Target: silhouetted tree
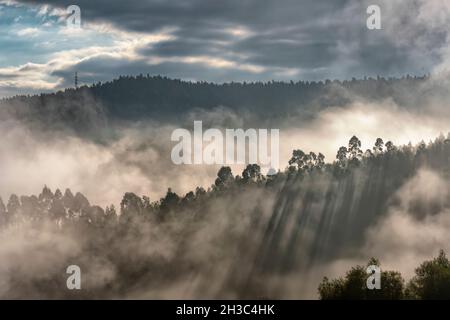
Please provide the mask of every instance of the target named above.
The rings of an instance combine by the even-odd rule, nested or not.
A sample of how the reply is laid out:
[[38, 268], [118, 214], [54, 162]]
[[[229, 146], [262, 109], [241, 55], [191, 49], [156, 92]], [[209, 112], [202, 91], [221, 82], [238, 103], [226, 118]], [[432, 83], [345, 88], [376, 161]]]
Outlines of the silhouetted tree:
[[[330, 281], [326, 276], [318, 288], [320, 299], [325, 300], [370, 300], [374, 299], [391, 300], [403, 299], [403, 293], [404, 281], [400, 273], [392, 271], [381, 271], [381, 289], [368, 289], [367, 284], [368, 274], [366, 271], [366, 267], [358, 265], [347, 272], [344, 278], [338, 278]], [[367, 266], [374, 265], [379, 266], [379, 262], [373, 258], [368, 262]]]
[[229, 184], [233, 182], [234, 178], [230, 167], [226, 166], [228, 167], [221, 167], [217, 174], [217, 178], [215, 181], [215, 186], [220, 187], [218, 188], [224, 187]]
[[447, 300], [450, 299], [450, 263], [443, 250], [441, 250], [436, 258], [422, 263], [415, 271], [415, 275], [407, 285], [406, 296], [413, 299], [443, 299]]
[[255, 164], [249, 164], [243, 171], [242, 176], [244, 181], [246, 182], [251, 181], [255, 182], [260, 181], [261, 177], [261, 170], [259, 165]]
[[176, 193], [172, 192], [171, 188], [169, 188], [164, 198], [162, 198], [160, 203], [160, 207], [162, 211], [168, 211], [175, 208], [175, 206], [179, 204], [180, 200], [179, 196]]
[[60, 190], [61, 189], [56, 189], [54, 196], [55, 199], [62, 199], [63, 196]]
[[198, 198], [201, 197], [206, 194], [206, 192], [204, 188], [200, 187], [196, 187], [195, 195], [197, 199]]
[[74, 202], [75, 200], [73, 195], [70, 189], [66, 189], [63, 197], [62, 200], [65, 207], [71, 209], [69, 210], [74, 210]]
[[192, 202], [193, 200], [194, 202], [195, 196], [194, 192], [191, 191], [187, 193], [186, 194], [183, 198], [182, 200], [182, 204], [186, 205]]
[[90, 207], [90, 204], [88, 200], [82, 193], [78, 192], [77, 192], [74, 198], [73, 205], [72, 209], [75, 211], [79, 211], [80, 212]]
[[395, 148], [394, 144], [390, 141], [389, 141], [385, 143], [386, 150], [387, 152], [391, 152], [395, 150]]
[[317, 156], [316, 162], [315, 163], [315, 167], [319, 169], [322, 169], [324, 167], [325, 163], [325, 156], [321, 153], [319, 152]]
[[361, 141], [355, 136], [353, 136], [349, 141], [347, 152], [347, 155], [349, 159], [351, 165], [358, 165], [360, 161], [362, 158]]
[[298, 169], [296, 170], [301, 170], [305, 167], [306, 163], [305, 162], [305, 158], [306, 154], [301, 150], [294, 150], [292, 154], [292, 156], [288, 163], [290, 164], [288, 165], [293, 165]]
[[141, 198], [135, 194], [131, 192], [126, 192], [120, 204], [120, 208], [121, 212], [120, 219], [126, 222], [133, 218], [133, 217], [142, 216], [144, 212], [144, 204]]
[[44, 202], [50, 202], [52, 200], [54, 196], [51, 190], [46, 186], [45, 185], [40, 195], [39, 196], [39, 201]]
[[383, 153], [384, 143], [382, 139], [381, 138], [377, 138], [373, 148], [373, 151], [374, 155], [378, 155]]
[[337, 153], [336, 158], [338, 162], [338, 165], [342, 168], [344, 168], [346, 166], [347, 160], [347, 155], [348, 151], [346, 147], [342, 146], [343, 147], [340, 147]]

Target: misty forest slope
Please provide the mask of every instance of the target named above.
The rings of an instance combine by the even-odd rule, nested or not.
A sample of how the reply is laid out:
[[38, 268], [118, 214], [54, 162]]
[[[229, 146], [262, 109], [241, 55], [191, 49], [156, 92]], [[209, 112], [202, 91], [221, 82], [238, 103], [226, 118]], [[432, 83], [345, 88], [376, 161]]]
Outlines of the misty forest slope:
[[124, 77], [108, 82], [53, 93], [30, 96], [18, 96], [0, 100], [0, 120], [13, 119], [18, 120], [33, 128], [71, 131], [77, 135], [105, 140], [111, 138], [108, 128], [113, 124], [128, 121], [154, 120], [159, 122], [179, 124], [180, 120], [194, 111], [207, 111], [219, 107], [223, 107], [244, 117], [246, 127], [280, 124], [288, 117], [295, 115], [301, 119], [308, 119], [324, 108], [348, 105], [358, 99], [366, 101], [381, 101], [391, 98], [396, 104], [410, 108], [416, 108], [437, 95], [448, 91], [438, 86], [434, 86], [430, 90], [427, 77], [384, 78], [344, 81], [304, 82], [232, 83], [218, 84], [203, 82], [188, 82], [157, 76], [142, 76]]
[[[1, 297], [16, 298], [68, 298], [75, 297], [98, 298], [124, 297], [145, 298], [284, 298], [317, 297], [317, 287], [322, 277], [332, 270], [334, 261], [357, 258], [364, 260], [383, 251], [376, 250], [381, 240], [386, 251], [393, 250], [386, 241], [397, 241], [395, 233], [402, 233], [393, 219], [398, 212], [413, 225], [426, 225], [429, 230], [434, 221], [447, 228], [450, 203], [450, 141], [442, 136], [428, 144], [397, 146], [378, 139], [372, 149], [363, 151], [358, 138], [352, 137], [347, 145], [339, 149], [334, 163], [325, 163], [321, 155], [295, 150], [286, 170], [271, 176], [263, 176], [258, 165], [248, 165], [241, 175], [234, 176], [228, 167], [221, 168], [213, 185], [207, 190], [200, 188], [181, 196], [169, 190], [163, 199], [156, 201], [130, 193], [124, 195], [118, 213], [112, 205], [104, 209], [93, 205], [81, 194], [74, 195], [68, 190], [64, 193], [45, 188], [39, 196], [11, 196], [5, 204], [0, 200], [1, 233], [0, 260]], [[78, 264], [83, 272], [83, 290], [76, 292], [65, 290], [64, 271], [69, 264]], [[432, 254], [440, 244], [435, 238], [431, 248], [424, 248], [427, 240], [422, 240], [420, 249]], [[385, 222], [389, 224], [392, 234], [372, 231]], [[415, 250], [410, 242], [404, 244], [410, 253]]]

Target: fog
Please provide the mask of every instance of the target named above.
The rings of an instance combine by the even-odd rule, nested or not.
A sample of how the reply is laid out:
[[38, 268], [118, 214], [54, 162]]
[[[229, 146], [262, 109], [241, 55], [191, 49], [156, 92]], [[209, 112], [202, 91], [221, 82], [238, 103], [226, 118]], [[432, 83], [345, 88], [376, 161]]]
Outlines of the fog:
[[[0, 268], [0, 297], [17, 298], [228, 298], [317, 298], [317, 287], [323, 276], [337, 277], [357, 263], [365, 264], [371, 256], [380, 259], [382, 268], [399, 270], [408, 280], [421, 262], [436, 255], [439, 249], [450, 249], [447, 229], [450, 225], [448, 197], [450, 191], [445, 174], [448, 160], [440, 154], [430, 154], [431, 161], [415, 164], [389, 159], [383, 165], [354, 170], [348, 177], [337, 179], [329, 174], [282, 179], [270, 189], [251, 185], [201, 198], [192, 204], [176, 206], [162, 223], [153, 220], [132, 222], [126, 228], [120, 225], [103, 229], [80, 223], [64, 227], [47, 220], [37, 223], [26, 220], [8, 225], [0, 233], [0, 261], [6, 261]], [[203, 120], [203, 128], [249, 128], [249, 124], [258, 124], [258, 117], [249, 113], [238, 113], [222, 105], [209, 110], [194, 109], [185, 118], [170, 122], [159, 122], [147, 119], [109, 124], [114, 137], [104, 142], [65, 130], [44, 130], [39, 126], [29, 126], [13, 117], [3, 118], [0, 124], [0, 193], [4, 200], [11, 194], [25, 195], [38, 194], [44, 185], [83, 193], [92, 204], [118, 206], [125, 192], [148, 195], [153, 202], [164, 196], [169, 188], [181, 195], [200, 186], [207, 188], [213, 184], [220, 165], [174, 165], [169, 156], [175, 143], [170, 140], [172, 131], [180, 127], [192, 130], [194, 120]], [[339, 146], [347, 146], [349, 138], [355, 135], [362, 141], [362, 150], [371, 149], [376, 139], [380, 137], [398, 146], [428, 141], [449, 132], [445, 93], [441, 96], [432, 95], [423, 105], [407, 107], [390, 99], [371, 101], [352, 95], [351, 103], [318, 108], [316, 113], [305, 117], [300, 108], [294, 114], [260, 123], [263, 129], [280, 128], [280, 171], [285, 169], [294, 149], [324, 153], [326, 162], [333, 163]], [[68, 264], [78, 264], [83, 271], [83, 291], [76, 293], [65, 289], [65, 269]], [[233, 175], [240, 175], [244, 166], [232, 165]], [[435, 85], [429, 80], [424, 87]]]
[[[399, 190], [395, 196], [399, 201], [399, 205], [389, 208], [388, 217], [373, 227], [368, 234], [368, 238], [365, 249], [374, 256], [380, 257], [386, 267], [398, 269], [407, 277], [412, 277], [415, 267], [432, 255], [436, 256], [439, 248], [449, 252], [449, 238], [448, 231], [450, 220], [450, 213], [447, 207], [433, 211], [433, 208], [441, 208], [449, 195], [449, 186], [440, 173], [427, 169], [422, 169]], [[417, 213], [421, 205], [425, 210], [419, 210], [422, 214]]]
[[[389, 196], [387, 211], [372, 215], [370, 202], [365, 204], [364, 185], [376, 186], [380, 182], [362, 172], [339, 186], [326, 176], [319, 179], [303, 180], [302, 184], [293, 181], [273, 189], [249, 188], [242, 192], [210, 198], [199, 208], [181, 207], [174, 217], [162, 223], [136, 221], [121, 231], [92, 228], [82, 225], [62, 228], [50, 221], [37, 224], [32, 222], [11, 225], [0, 232], [0, 259], [4, 262], [0, 269], [0, 296], [11, 298], [133, 298], [137, 299], [212, 298], [317, 298], [317, 287], [324, 276], [333, 277], [340, 276], [356, 264], [365, 264], [371, 256], [380, 259], [382, 268], [399, 270], [407, 280], [412, 277], [414, 269], [423, 261], [436, 255], [439, 249], [450, 249], [447, 229], [450, 225], [448, 205], [449, 185], [437, 171], [424, 167], [403, 183], [397, 191]], [[82, 291], [76, 292], [65, 290], [65, 268], [70, 264], [80, 265], [82, 272]], [[308, 198], [308, 191], [324, 196], [326, 190], [335, 194], [335, 205], [326, 210], [329, 197]], [[360, 187], [351, 191], [352, 179]]]
[[[148, 195], [153, 201], [163, 196], [169, 187], [181, 195], [200, 186], [208, 188], [214, 180], [220, 165], [174, 165], [170, 157], [172, 148], [177, 144], [170, 139], [173, 130], [180, 127], [193, 132], [193, 120], [203, 120], [203, 132], [209, 128], [227, 129], [248, 128], [248, 123], [256, 124], [249, 114], [239, 114], [225, 107], [219, 106], [209, 111], [199, 110], [191, 112], [188, 117], [177, 124], [166, 124], [150, 121], [127, 122], [110, 127], [117, 138], [105, 144], [100, 144], [93, 140], [73, 135], [69, 132], [59, 131], [53, 134], [28, 127], [13, 119], [0, 121], [0, 133], [2, 137], [0, 148], [0, 171], [2, 178], [0, 185], [0, 196], [7, 198], [11, 193], [22, 194], [33, 194], [39, 192], [45, 184], [52, 188], [69, 188], [82, 192], [94, 203], [104, 206], [119, 203], [123, 194], [128, 191], [141, 195]], [[450, 128], [444, 105], [434, 102], [416, 109], [399, 106], [391, 100], [379, 102], [367, 102], [355, 97], [352, 104], [344, 106], [332, 106], [318, 112], [308, 121], [301, 112], [274, 123], [265, 123], [254, 129], [280, 129], [280, 170], [285, 169], [294, 149], [323, 152], [326, 162], [334, 162], [338, 147], [346, 145], [351, 136], [356, 135], [362, 142], [362, 149], [371, 149], [378, 136], [397, 145], [430, 141], [441, 134], [446, 135]], [[234, 174], [240, 174], [245, 165], [231, 165]]]

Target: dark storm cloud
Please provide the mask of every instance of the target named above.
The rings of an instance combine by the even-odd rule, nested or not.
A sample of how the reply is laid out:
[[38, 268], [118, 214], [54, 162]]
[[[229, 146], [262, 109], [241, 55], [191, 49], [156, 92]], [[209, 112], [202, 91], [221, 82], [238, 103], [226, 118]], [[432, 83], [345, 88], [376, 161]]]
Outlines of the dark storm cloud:
[[[331, 1], [295, 0], [277, 1], [243, 0], [213, 1], [195, 0], [183, 1], [135, 0], [125, 1], [95, 1], [81, 0], [76, 3], [81, 7], [83, 21], [94, 22], [108, 22], [122, 30], [144, 32], [156, 32], [172, 27], [174, 37], [162, 42], [150, 44], [139, 49], [138, 53], [147, 57], [178, 58], [197, 56], [207, 56], [231, 61], [235, 64], [226, 70], [220, 68], [174, 60], [149, 65], [145, 59], [134, 61], [114, 61], [111, 66], [97, 58], [95, 64], [91, 60], [76, 67], [81, 69], [88, 64], [92, 72], [125, 73], [156, 72], [186, 79], [191, 78], [214, 81], [227, 81], [243, 79], [265, 80], [291, 78], [310, 79], [333, 78], [348, 78], [354, 76], [421, 74], [428, 72], [442, 60], [441, 49], [446, 45], [447, 31], [428, 25], [429, 20], [423, 19], [423, 1], [355, 1], [343, 0]], [[370, 31], [366, 28], [367, 6], [374, 3], [381, 5], [383, 30]], [[55, 0], [43, 2], [62, 8], [68, 5], [66, 1]], [[244, 64], [261, 67], [260, 72], [237, 67]], [[42, 1], [25, 0], [20, 2], [43, 5]], [[109, 71], [101, 71], [99, 67], [109, 67]], [[99, 73], [94, 79], [103, 78]], [[109, 64], [111, 59], [105, 56]]]
[[[312, 22], [326, 14], [327, 16], [341, 10], [352, 1], [344, 0], [331, 1], [327, 3], [310, 0], [286, 0], [282, 2], [271, 0], [267, 1], [251, 0], [208, 1], [202, 0], [188, 0], [184, 1], [172, 0], [145, 0], [113, 1], [101, 0], [97, 1], [81, 0], [75, 3], [82, 8], [83, 16], [87, 19], [98, 19], [112, 22], [126, 29], [137, 31], [154, 31], [165, 25], [183, 26], [190, 29], [200, 25], [204, 27], [232, 24], [243, 24], [257, 28], [273, 28], [278, 26], [295, 25]], [[68, 5], [67, 1], [60, 0], [46, 1], [25, 0], [20, 2], [38, 5], [48, 4], [64, 8]]]
[[159, 56], [176, 57], [182, 56], [199, 55], [224, 54], [224, 50], [226, 50], [226, 46], [218, 43], [213, 46], [210, 45], [210, 41], [206, 41], [201, 39], [191, 38], [192, 39], [187, 38], [174, 41], [164, 41], [140, 50], [138, 52], [142, 54], [147, 55], [155, 54]]

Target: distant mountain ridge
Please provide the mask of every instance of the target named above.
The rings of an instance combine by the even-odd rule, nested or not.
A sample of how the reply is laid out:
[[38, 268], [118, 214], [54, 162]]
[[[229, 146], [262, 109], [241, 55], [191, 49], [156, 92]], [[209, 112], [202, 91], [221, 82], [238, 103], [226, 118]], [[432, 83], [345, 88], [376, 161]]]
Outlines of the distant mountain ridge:
[[138, 76], [123, 76], [111, 81], [78, 88], [71, 88], [53, 93], [28, 96], [17, 96], [0, 100], [0, 122], [12, 119], [17, 120], [34, 129], [38, 128], [47, 131], [69, 130], [78, 135], [101, 140], [103, 136], [113, 135], [109, 130], [114, 123], [152, 120], [162, 124], [167, 123], [178, 124], [191, 113], [209, 111], [219, 107], [228, 110], [245, 119], [245, 124], [249, 127], [266, 127], [281, 123], [294, 115], [298, 118], [307, 120], [325, 108], [349, 105], [357, 99], [364, 101], [381, 101], [391, 98], [396, 104], [410, 108], [423, 105], [425, 101], [436, 94], [435, 90], [430, 90], [425, 86], [429, 76], [393, 78], [367, 78], [360, 80], [355, 79], [342, 81], [330, 80], [315, 82], [304, 81], [294, 82], [235, 82], [219, 84], [204, 82], [189, 82], [160, 76], [140, 75]]

